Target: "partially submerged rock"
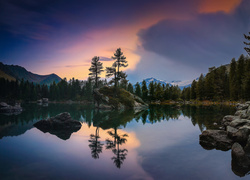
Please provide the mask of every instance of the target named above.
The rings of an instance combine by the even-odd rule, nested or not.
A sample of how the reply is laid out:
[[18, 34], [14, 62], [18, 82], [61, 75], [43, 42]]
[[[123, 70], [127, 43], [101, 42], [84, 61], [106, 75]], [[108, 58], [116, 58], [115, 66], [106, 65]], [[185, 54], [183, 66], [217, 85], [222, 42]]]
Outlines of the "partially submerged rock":
[[210, 149], [217, 148], [215, 149], [226, 151], [230, 149], [232, 145], [233, 141], [227, 136], [227, 132], [223, 130], [204, 130], [200, 136], [200, 145], [206, 149]]
[[77, 132], [81, 127], [82, 126], [80, 122], [72, 119], [69, 113], [65, 112], [63, 113], [57, 115], [57, 116], [49, 118], [46, 120], [42, 120], [34, 124], [35, 127], [45, 133], [48, 132], [51, 134], [53, 134], [62, 139], [65, 140], [69, 139], [71, 135], [73, 132]]
[[231, 153], [232, 159], [232, 169], [235, 174], [241, 177], [245, 176], [250, 170], [250, 160], [248, 156], [246, 154], [243, 148], [240, 144], [236, 142], [236, 143], [233, 144]]
[[0, 113], [7, 114], [17, 114], [21, 113], [23, 109], [22, 108], [20, 105], [21, 104], [16, 103], [15, 106], [8, 105], [8, 104], [4, 102], [0, 102]]
[[248, 156], [246, 154], [243, 148], [240, 144], [236, 142], [236, 143], [233, 144], [231, 153], [232, 155], [232, 160], [236, 162], [239, 166], [243, 166], [245, 167], [250, 166], [250, 160]]
[[237, 104], [237, 111], [234, 116], [230, 115], [224, 117], [221, 124], [225, 129], [226, 126], [226, 131], [222, 130], [204, 130], [200, 136], [200, 144], [206, 149], [212, 149], [214, 148], [223, 150], [227, 150], [232, 149], [231, 153], [232, 155], [232, 169], [235, 174], [241, 177], [246, 175], [250, 170], [250, 101], [246, 102], [248, 103], [242, 104]]

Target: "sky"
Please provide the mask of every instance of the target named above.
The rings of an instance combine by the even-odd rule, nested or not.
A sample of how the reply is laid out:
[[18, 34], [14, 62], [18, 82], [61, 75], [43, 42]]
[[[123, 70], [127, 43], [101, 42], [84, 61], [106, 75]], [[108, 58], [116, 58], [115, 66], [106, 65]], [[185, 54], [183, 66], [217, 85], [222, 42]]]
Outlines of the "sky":
[[[89, 1], [79, 0], [0, 0], [0, 61], [6, 64], [19, 65], [34, 73], [43, 75], [55, 73], [61, 77], [69, 79], [73, 77], [82, 80], [87, 79], [91, 61], [94, 56], [99, 56], [104, 67], [112, 66], [112, 61], [111, 57], [117, 48], [121, 48], [128, 61], [129, 66], [123, 70], [128, 73], [128, 79], [133, 83], [149, 77], [170, 81], [177, 80], [189, 80], [197, 78], [202, 73], [207, 73], [209, 67], [227, 64], [234, 58], [238, 59], [241, 54], [246, 54], [243, 43], [244, 39], [243, 34], [247, 34], [250, 30], [250, 0], [244, 0], [127, 0], [93, 0]], [[101, 77], [106, 77], [104, 72]]]

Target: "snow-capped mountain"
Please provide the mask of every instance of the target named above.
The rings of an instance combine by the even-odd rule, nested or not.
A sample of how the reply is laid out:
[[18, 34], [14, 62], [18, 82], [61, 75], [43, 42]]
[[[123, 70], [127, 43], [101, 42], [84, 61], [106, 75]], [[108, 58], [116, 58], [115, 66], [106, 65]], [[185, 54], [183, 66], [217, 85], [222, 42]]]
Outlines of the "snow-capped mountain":
[[[183, 81], [177, 80], [179, 81], [173, 81], [169, 82], [164, 80], [159, 80], [155, 78], [151, 77], [152, 78], [143, 79], [147, 82], [146, 83], [148, 87], [150, 83], [153, 82], [164, 84], [164, 85], [169, 84], [171, 86], [176, 86], [178, 85], [180, 89], [183, 89], [185, 87], [190, 87], [193, 81], [194, 80], [187, 80]], [[142, 82], [139, 82], [140, 85], [142, 85]], [[198, 79], [199, 78], [196, 78], [196, 82]]]

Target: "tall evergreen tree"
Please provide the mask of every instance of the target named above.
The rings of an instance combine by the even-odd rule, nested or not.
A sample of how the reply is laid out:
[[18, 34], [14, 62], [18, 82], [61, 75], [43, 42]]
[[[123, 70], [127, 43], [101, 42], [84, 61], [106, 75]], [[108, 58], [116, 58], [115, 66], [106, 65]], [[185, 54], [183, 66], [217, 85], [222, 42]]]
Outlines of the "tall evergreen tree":
[[196, 99], [196, 95], [197, 93], [196, 92], [197, 84], [196, 80], [193, 80], [192, 85], [191, 83], [190, 97], [193, 101], [194, 100]]
[[[249, 47], [246, 47], [244, 48], [249, 55], [250, 55], [250, 42], [245, 42], [243, 43]], [[244, 34], [244, 36], [246, 40], [250, 41], [250, 33], [249, 31], [249, 35]]]
[[250, 58], [248, 58], [250, 57], [246, 58], [245, 75], [243, 81], [243, 87], [244, 99], [246, 100], [250, 100], [250, 92], [249, 94], [250, 90]]
[[124, 57], [122, 50], [121, 52], [121, 48], [118, 48], [114, 54], [114, 56], [111, 56], [113, 57], [111, 58], [115, 60], [114, 64], [115, 62], [114, 67], [116, 68], [117, 66], [117, 78], [114, 80], [118, 82], [115, 82], [116, 86], [118, 84], [119, 86], [119, 82], [120, 80], [122, 75], [120, 71], [120, 68], [123, 67], [127, 67], [128, 65], [126, 59], [125, 55]]
[[128, 85], [128, 90], [130, 93], [134, 93], [133, 85], [130, 83]]
[[149, 85], [149, 97], [151, 101], [155, 99], [155, 86], [153, 81], [151, 81]]
[[204, 98], [205, 87], [204, 86], [204, 78], [203, 74], [201, 74], [197, 83], [196, 91], [197, 95], [197, 97], [199, 100], [203, 100]]
[[135, 86], [135, 94], [140, 97], [141, 97], [142, 94], [140, 84], [137, 82]]
[[91, 63], [91, 67], [89, 69], [90, 73], [89, 74], [91, 78], [91, 79], [95, 81], [95, 88], [99, 87], [98, 86], [98, 82], [100, 78], [99, 76], [104, 70], [103, 71], [103, 66], [99, 59], [99, 57], [95, 56], [94, 58], [93, 56]]
[[238, 89], [238, 99], [242, 99], [243, 97], [243, 81], [245, 73], [245, 58], [243, 54], [239, 57], [237, 64], [236, 73], [237, 76], [236, 77], [237, 81], [236, 79], [236, 85]]
[[236, 83], [237, 79], [236, 74], [236, 70], [237, 64], [235, 58], [233, 58], [230, 64], [229, 80], [230, 95], [230, 99], [233, 100], [237, 100], [237, 87]]
[[211, 71], [206, 75], [204, 84], [205, 88], [205, 98], [208, 100], [212, 100], [214, 98], [215, 88], [214, 75], [214, 71], [215, 70]]
[[146, 83], [146, 82], [144, 79], [142, 82], [142, 98], [145, 102], [148, 98], [148, 89]]
[[157, 100], [161, 100], [163, 96], [163, 89], [161, 85], [161, 83], [158, 83], [155, 90], [155, 96]]

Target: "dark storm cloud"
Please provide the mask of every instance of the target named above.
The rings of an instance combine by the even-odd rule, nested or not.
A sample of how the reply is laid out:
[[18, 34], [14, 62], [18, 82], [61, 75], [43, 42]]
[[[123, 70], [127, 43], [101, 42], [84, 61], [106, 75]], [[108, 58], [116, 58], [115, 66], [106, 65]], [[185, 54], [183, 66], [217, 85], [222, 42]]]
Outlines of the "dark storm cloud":
[[237, 57], [244, 52], [243, 47], [243, 39], [244, 41], [243, 33], [250, 31], [250, 2], [245, 0], [233, 14], [218, 13], [210, 14], [197, 14], [197, 16], [193, 18], [185, 20], [165, 20], [160, 22], [145, 30], [141, 30], [138, 34], [139, 37], [145, 50], [153, 52], [163, 56], [177, 63], [202, 68], [208, 68], [209, 66], [220, 65], [224, 63], [228, 63], [233, 57]]

